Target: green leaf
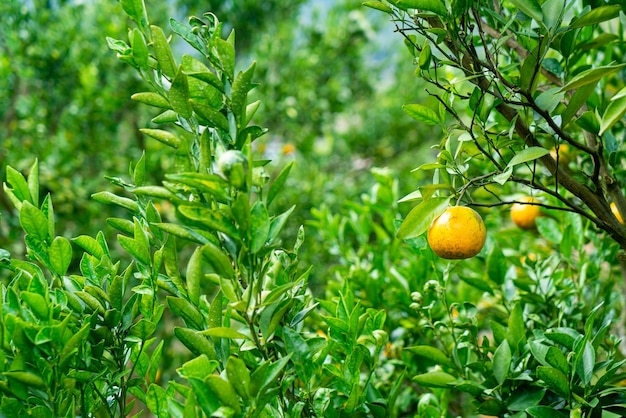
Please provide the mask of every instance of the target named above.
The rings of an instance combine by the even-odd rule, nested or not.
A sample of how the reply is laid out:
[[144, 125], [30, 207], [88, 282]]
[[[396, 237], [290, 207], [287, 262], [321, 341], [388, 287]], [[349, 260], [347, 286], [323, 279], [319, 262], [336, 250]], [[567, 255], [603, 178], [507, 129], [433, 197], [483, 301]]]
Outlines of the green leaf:
[[24, 201], [19, 212], [19, 218], [20, 224], [25, 232], [35, 238], [42, 242], [46, 241], [49, 237], [48, 220], [41, 210], [32, 205], [29, 201]]
[[27, 182], [29, 191], [30, 199], [31, 203], [36, 207], [40, 206], [39, 205], [39, 170], [38, 159], [35, 159], [29, 170]]
[[188, 205], [182, 205], [178, 207], [179, 213], [186, 218], [203, 224], [215, 231], [221, 232], [236, 240], [240, 240], [240, 235], [238, 230], [231, 219], [223, 213], [216, 210], [213, 210], [205, 207]]
[[186, 325], [191, 328], [197, 330], [203, 329], [204, 325], [204, 318], [198, 309], [191, 303], [187, 300], [182, 298], [171, 296], [167, 296], [166, 298], [168, 306], [174, 315], [183, 319]]
[[199, 304], [200, 292], [200, 283], [202, 275], [202, 261], [203, 257], [202, 250], [199, 246], [195, 250], [191, 256], [187, 265], [186, 276], [187, 292], [190, 302], [197, 306]]
[[195, 378], [190, 378], [189, 383], [197, 399], [199, 405], [204, 413], [209, 417], [214, 416], [214, 413], [220, 408], [221, 404], [220, 400], [216, 393], [209, 389], [204, 380], [200, 380]]
[[168, 94], [168, 98], [173, 110], [182, 116], [182, 117], [187, 119], [191, 117], [192, 113], [192, 108], [189, 102], [189, 84], [187, 79], [187, 75], [183, 73], [182, 69], [179, 69], [173, 80]]
[[174, 327], [174, 333], [178, 340], [196, 356], [206, 355], [209, 360], [214, 360], [218, 358], [213, 343], [206, 337], [197, 331], [186, 328], [178, 327]]
[[526, 329], [523, 317], [523, 310], [522, 306], [519, 302], [514, 305], [513, 311], [512, 309], [508, 322], [509, 334], [510, 340], [509, 341], [514, 353], [518, 351], [519, 344], [524, 344], [526, 341]]
[[229, 196], [226, 190], [227, 185], [224, 179], [217, 175], [213, 174], [189, 172], [189, 173], [166, 174], [165, 178], [171, 181], [185, 185], [186, 185], [197, 190], [202, 193], [210, 193], [219, 203], [227, 203], [229, 199]]
[[172, 79], [176, 76], [176, 64], [172, 54], [170, 46], [163, 31], [160, 27], [151, 24], [150, 28], [152, 33], [152, 40], [155, 56], [164, 75], [165, 75]]
[[545, 382], [551, 390], [562, 396], [568, 396], [570, 391], [569, 384], [567, 376], [557, 369], [552, 367], [546, 366], [537, 366], [537, 377]]
[[553, 32], [557, 29], [562, 19], [565, 8], [565, 0], [547, 0], [541, 5], [542, 9], [543, 17], [543, 21], [547, 27]]
[[213, 268], [218, 275], [229, 281], [233, 280], [235, 276], [235, 272], [230, 258], [223, 252], [221, 248], [210, 242], [203, 245], [202, 249], [205, 259]]
[[201, 331], [201, 334], [217, 338], [236, 339], [251, 339], [248, 336], [228, 327], [214, 327], [207, 330]]
[[544, 334], [546, 338], [558, 343], [570, 350], [573, 350], [575, 341], [581, 338], [581, 334], [577, 331], [571, 328], [562, 327], [558, 327], [548, 331]]
[[380, 1], [367, 1], [362, 3], [363, 6], [378, 10], [387, 13], [392, 13], [392, 9], [386, 4]]
[[28, 387], [42, 389], [46, 388], [46, 384], [44, 380], [38, 375], [31, 372], [26, 371], [14, 370], [2, 372], [2, 375], [12, 380], [14, 380]]
[[569, 416], [560, 411], [548, 406], [534, 406], [527, 409], [526, 411], [531, 417], [536, 418], [568, 418]]
[[548, 364], [564, 373], [565, 375], [569, 375], [570, 371], [570, 366], [564, 354], [556, 347], [552, 346], [548, 348], [546, 354], [545, 359]]
[[430, 108], [426, 106], [418, 104], [407, 104], [402, 106], [402, 108], [409, 116], [418, 121], [423, 122], [429, 125], [438, 125], [442, 123], [437, 113]]
[[541, 147], [528, 147], [517, 153], [510, 161], [506, 167], [512, 167], [524, 163], [535, 160], [549, 154], [549, 150], [545, 148]]
[[205, 378], [204, 382], [208, 389], [218, 396], [221, 406], [226, 406], [232, 408], [235, 414], [239, 414], [241, 409], [238, 396], [230, 382], [226, 381], [219, 376], [215, 375], [210, 375]]
[[444, 367], [454, 367], [454, 363], [448, 356], [438, 349], [434, 347], [425, 345], [408, 347], [403, 350], [415, 353], [417, 356], [423, 357], [432, 361], [435, 363]]
[[581, 340], [585, 343], [579, 344], [575, 347], [576, 356], [574, 361], [577, 373], [585, 385], [589, 385], [593, 377], [593, 373], [595, 364], [595, 351], [591, 342], [585, 340]]
[[537, 0], [511, 0], [511, 3], [519, 9], [525, 14], [533, 19], [539, 23], [543, 23], [543, 12], [541, 6]]
[[235, 51], [234, 46], [232, 41], [234, 32], [232, 32], [228, 40], [225, 40], [218, 37], [214, 37], [213, 40], [214, 46], [218, 52], [218, 56], [222, 66], [222, 70], [223, 70], [226, 76], [231, 82], [234, 80], [235, 60]]
[[592, 111], [586, 111], [576, 120], [576, 124], [585, 130], [589, 132], [594, 134], [598, 134], [600, 130], [600, 122], [596, 113]]
[[594, 91], [596, 86], [593, 82], [582, 86], [576, 90], [570, 99], [568, 104], [565, 110], [561, 115], [561, 126], [565, 127], [569, 122], [576, 114], [579, 110], [586, 102], [589, 97]]
[[267, 239], [267, 243], [273, 243], [284, 226], [288, 218], [295, 209], [295, 204], [288, 209], [284, 212], [277, 216], [276, 216], [271, 220], [269, 232]]
[[419, 385], [425, 387], [445, 388], [449, 388], [451, 384], [457, 380], [456, 377], [444, 372], [438, 371], [434, 371], [421, 374], [413, 377], [413, 381]]
[[48, 303], [45, 298], [41, 295], [33, 292], [21, 291], [20, 296], [39, 320], [46, 321], [49, 319], [49, 307]]
[[269, 216], [265, 205], [260, 201], [256, 201], [251, 210], [251, 225], [250, 232], [251, 230], [250, 250], [252, 254], [258, 253], [265, 245], [269, 238], [270, 224]]
[[269, 207], [270, 205], [283, 188], [288, 178], [290, 172], [294, 164], [294, 161], [292, 161], [283, 168], [270, 187], [267, 197], [267, 206]]
[[569, 26], [569, 29], [581, 28], [587, 26], [597, 25], [599, 23], [618, 17], [621, 10], [621, 6], [617, 4], [613, 5], [608, 5], [592, 8], [586, 13], [573, 20]]
[[69, 359], [79, 350], [79, 346], [85, 343], [88, 337], [91, 330], [91, 324], [88, 322], [82, 326], [80, 330], [73, 335], [65, 344], [60, 354], [60, 361], [61, 367], [66, 364]]
[[545, 395], [547, 389], [540, 389], [536, 390], [518, 390], [512, 393], [508, 400], [507, 408], [512, 411], [525, 411], [529, 408], [537, 406], [541, 401]]
[[59, 276], [65, 275], [72, 260], [72, 248], [70, 243], [65, 237], [55, 237], [49, 248], [49, 257], [52, 267]]
[[192, 28], [177, 21], [173, 18], [170, 18], [170, 25], [171, 29], [194, 48], [200, 52], [201, 52], [203, 56], [207, 56], [207, 49], [204, 43], [198, 34], [194, 32]]
[[170, 416], [168, 405], [168, 399], [169, 397], [166, 391], [161, 387], [155, 384], [151, 384], [146, 394], [146, 404], [154, 416], [161, 418], [169, 418]]
[[399, 228], [396, 236], [400, 239], [407, 239], [414, 238], [421, 235], [426, 232], [432, 223], [449, 205], [450, 197], [438, 197], [423, 201], [415, 207], [409, 212]]
[[111, 204], [119, 206], [127, 209], [132, 212], [137, 213], [139, 212], [139, 208], [137, 202], [134, 200], [116, 195], [110, 192], [98, 192], [91, 195], [94, 200], [100, 203]]
[[162, 143], [176, 149], [180, 146], [181, 140], [178, 136], [168, 131], [159, 129], [141, 128], [140, 132], [152, 138], [157, 140]]
[[398, 7], [404, 10], [413, 9], [424, 10], [432, 12], [443, 17], [447, 17], [447, 10], [443, 1], [439, 0], [397, 0], [392, 2]]
[[229, 125], [226, 116], [222, 113], [211, 106], [200, 103], [193, 99], [191, 99], [190, 102], [194, 111], [202, 118], [203, 118], [212, 125], [211, 126], [219, 129], [225, 132], [229, 132]]
[[19, 202], [28, 201], [29, 203], [34, 204], [31, 194], [29, 186], [26, 180], [22, 174], [11, 166], [7, 166], [6, 171], [7, 181], [12, 188], [12, 192], [19, 201]]
[[166, 98], [159, 94], [152, 92], [140, 92], [132, 95], [131, 99], [139, 102], [145, 104], [155, 107], [166, 109], [171, 109], [170, 103]]
[[183, 364], [177, 371], [181, 376], [188, 379], [193, 378], [204, 380], [208, 376], [214, 372], [219, 365], [218, 361], [211, 360], [205, 355], [201, 355], [197, 357], [190, 360]]
[[120, 0], [120, 4], [121, 4], [124, 11], [127, 15], [141, 27], [146, 27], [148, 23], [147, 15], [145, 5], [143, 0]]
[[561, 88], [561, 91], [567, 91], [579, 88], [588, 84], [598, 82], [601, 78], [614, 73], [626, 67], [626, 63], [622, 64], [610, 65], [590, 69], [583, 71], [575, 76]]
[[260, 397], [264, 395], [276, 381], [284, 369], [291, 359], [291, 354], [290, 354], [272, 363], [265, 362], [252, 373], [251, 378], [250, 391], [253, 396]]
[[248, 93], [251, 89], [252, 83], [252, 78], [257, 64], [253, 62], [248, 69], [238, 74], [233, 84], [232, 88], [231, 109], [238, 123], [238, 127], [242, 127], [246, 117], [244, 110]]
[[145, 41], [141, 32], [136, 27], [132, 31], [131, 43], [132, 47], [132, 54], [135, 62], [138, 66], [143, 68], [147, 68], [148, 64], [148, 50]]
[[600, 128], [599, 135], [602, 135], [616, 123], [621, 120], [626, 112], [626, 97], [622, 97], [620, 98], [611, 100], [604, 114], [600, 123]]
[[227, 378], [239, 396], [245, 400], [250, 399], [250, 373], [243, 360], [232, 356], [228, 358], [226, 366], [226, 374]]
[[511, 350], [507, 340], [505, 338], [495, 351], [492, 359], [494, 377], [501, 386], [508, 376], [510, 368], [512, 356]]

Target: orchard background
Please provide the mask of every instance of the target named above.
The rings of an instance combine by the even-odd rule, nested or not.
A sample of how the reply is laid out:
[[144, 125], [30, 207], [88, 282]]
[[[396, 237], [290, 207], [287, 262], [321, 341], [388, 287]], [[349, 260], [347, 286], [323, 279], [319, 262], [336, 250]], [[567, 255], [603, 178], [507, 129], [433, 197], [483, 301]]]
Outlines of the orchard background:
[[[162, 417], [393, 416], [617, 417], [626, 415], [624, 342], [626, 334], [624, 153], [626, 101], [626, 10], [620, 1], [555, 0], [463, 1], [450, 0], [346, 1], [219, 1], [9, 1], [0, 5], [0, 129], [3, 190], [0, 194], [0, 416], [157, 416]], [[469, 205], [481, 215], [487, 230], [486, 244], [475, 257], [451, 261], [435, 256], [427, 241], [428, 226], [448, 207]]]

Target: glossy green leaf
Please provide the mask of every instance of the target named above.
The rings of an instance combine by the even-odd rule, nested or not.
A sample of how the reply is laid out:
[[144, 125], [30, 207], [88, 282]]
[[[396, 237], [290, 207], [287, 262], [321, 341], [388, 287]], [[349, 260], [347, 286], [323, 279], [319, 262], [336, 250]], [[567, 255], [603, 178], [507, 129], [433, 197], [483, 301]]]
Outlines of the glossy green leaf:
[[513, 308], [510, 314], [508, 324], [511, 349], [515, 354], [518, 350], [518, 345], [526, 343], [526, 329], [523, 316], [523, 308], [520, 303], [516, 303]]
[[430, 108], [426, 106], [418, 104], [407, 104], [402, 106], [402, 108], [409, 116], [418, 121], [423, 122], [429, 125], [438, 125], [442, 123], [437, 113]]
[[262, 201], [256, 201], [251, 210], [251, 231], [250, 250], [254, 255], [263, 248], [268, 240], [270, 229], [270, 219], [266, 208]]
[[269, 232], [267, 239], [267, 243], [273, 243], [276, 238], [278, 237], [288, 218], [293, 212], [295, 208], [295, 204], [281, 214], [276, 216], [271, 220]]
[[198, 404], [206, 415], [207, 416], [214, 416], [214, 413], [220, 408], [221, 404], [220, 400], [217, 394], [214, 392], [206, 385], [204, 380], [200, 380], [195, 378], [190, 378], [189, 383], [193, 390], [193, 392], [197, 398]]
[[121, 4], [124, 11], [127, 15], [141, 27], [146, 27], [148, 23], [147, 15], [145, 5], [143, 0], [120, 0], [120, 4]]
[[251, 380], [250, 391], [253, 396], [261, 396], [273, 386], [277, 386], [277, 380], [291, 359], [291, 354], [290, 354], [273, 362], [265, 362], [252, 373]]
[[220, 203], [227, 203], [229, 199], [229, 196], [226, 190], [227, 185], [224, 179], [214, 174], [189, 172], [187, 173], [181, 173], [167, 174], [166, 177], [170, 181], [188, 186], [195, 189], [199, 192], [203, 193], [207, 193], [211, 195]]
[[610, 101], [605, 112], [602, 117], [600, 125], [599, 135], [602, 135], [608, 130], [621, 120], [626, 113], [626, 97], [621, 97]]
[[511, 364], [512, 356], [511, 350], [507, 340], [505, 338], [495, 351], [493, 356], [492, 363], [493, 373], [496, 380], [501, 386], [508, 376]]
[[570, 99], [565, 110], [561, 115], [561, 126], [564, 127], [569, 123], [586, 102], [595, 89], [596, 86], [595, 83], [590, 83], [585, 85], [584, 85], [577, 89]]
[[221, 65], [224, 73], [228, 79], [232, 82], [234, 78], [235, 60], [235, 50], [232, 44], [226, 40], [222, 39], [216, 36], [213, 40], [213, 46], [216, 48]]
[[573, 20], [569, 26], [570, 29], [582, 28], [582, 27], [595, 25], [618, 17], [620, 12], [622, 9], [620, 5], [617, 4], [613, 5], [606, 5], [592, 8], [586, 13]]
[[[34, 204], [33, 199], [32, 199], [29, 186], [26, 180], [22, 174], [11, 166], [7, 166], [6, 170], [7, 182], [13, 188], [9, 190], [11, 190], [20, 203], [23, 201], [27, 201], [32, 204]], [[6, 185], [5, 188], [6, 191]]]
[[543, 11], [540, 4], [537, 0], [511, 0], [511, 3], [518, 8], [522, 12], [536, 21], [540, 23], [543, 22]]
[[177, 70], [177, 66], [173, 57], [171, 49], [163, 30], [159, 27], [151, 24], [150, 28], [151, 30], [154, 53], [163, 74], [173, 79], [176, 75]]
[[197, 331], [186, 328], [178, 327], [174, 327], [174, 333], [180, 342], [191, 351], [194, 355], [199, 356], [204, 354], [210, 360], [214, 360], [218, 358], [213, 343], [206, 337]]
[[211, 360], [205, 355], [201, 355], [186, 362], [177, 370], [180, 375], [187, 379], [192, 378], [203, 380], [208, 376], [213, 373], [219, 364], [216, 360]]
[[419, 346], [414, 346], [405, 348], [404, 350], [414, 353], [419, 356], [428, 359], [441, 366], [446, 367], [454, 367], [453, 361], [445, 354], [440, 350], [434, 347], [425, 345], [421, 345]]
[[509, 162], [507, 166], [510, 167], [531, 161], [535, 160], [549, 154], [549, 150], [545, 148], [541, 147], [528, 147], [517, 153]]
[[202, 330], [204, 326], [204, 319], [198, 308], [186, 299], [172, 296], [167, 296], [166, 300], [169, 307], [173, 314], [183, 319], [187, 327], [197, 330]]
[[536, 418], [567, 418], [570, 416], [562, 412], [551, 407], [545, 406], [535, 406], [527, 409], [526, 411], [531, 417]]
[[588, 385], [592, 381], [596, 357], [594, 348], [591, 342], [582, 340], [585, 342], [575, 347], [576, 353], [574, 362], [576, 368], [576, 372], [584, 384]]
[[579, 88], [590, 83], [597, 83], [601, 79], [620, 70], [626, 66], [626, 64], [617, 64], [615, 65], [611, 65], [594, 68], [583, 71], [575, 76], [561, 88], [561, 91], [567, 91]]
[[217, 395], [222, 406], [226, 406], [233, 409], [235, 414], [239, 414], [241, 409], [238, 396], [232, 384], [229, 382], [216, 375], [210, 375], [205, 378], [204, 382], [208, 389]]
[[218, 110], [211, 106], [200, 103], [193, 99], [190, 102], [194, 111], [202, 118], [204, 118], [211, 126], [219, 129], [225, 132], [229, 132], [229, 124], [226, 116]]
[[173, 148], [178, 148], [181, 143], [181, 139], [176, 135], [168, 131], [159, 129], [141, 128], [140, 132], [160, 142]]
[[443, 17], [447, 17], [447, 10], [443, 1], [439, 0], [396, 0], [392, 2], [398, 7], [404, 10], [413, 9], [429, 11], [434, 13]]
[[534, 390], [520, 390], [513, 392], [509, 399], [508, 398], [507, 408], [512, 411], [525, 411], [529, 408], [537, 406], [541, 401], [545, 395], [546, 391], [545, 389], [538, 389]]
[[60, 276], [65, 275], [72, 261], [72, 248], [70, 242], [66, 238], [58, 236], [54, 238], [49, 248], [49, 257], [51, 265], [55, 271]]
[[231, 260], [223, 251], [220, 247], [210, 242], [209, 242], [202, 246], [202, 251], [206, 261], [212, 266], [216, 273], [227, 280], [233, 280], [235, 276], [235, 272]]
[[40, 206], [39, 205], [39, 192], [40, 194], [39, 185], [39, 168], [38, 159], [35, 159], [29, 170], [28, 175], [27, 182], [29, 193], [31, 203], [36, 207]]
[[243, 127], [243, 121], [245, 121], [246, 116], [244, 112], [248, 93], [252, 86], [252, 78], [254, 74], [256, 66], [256, 62], [253, 62], [248, 69], [238, 74], [232, 86], [231, 101], [231, 109], [238, 122], [238, 127]]
[[171, 416], [169, 412], [168, 403], [168, 399], [169, 397], [166, 391], [161, 387], [155, 384], [151, 384], [148, 389], [146, 396], [146, 404], [151, 412], [153, 416], [160, 418], [168, 418]]
[[212, 230], [221, 232], [235, 239], [240, 239], [240, 235], [238, 230], [230, 217], [219, 211], [200, 206], [184, 205], [180, 205], [178, 210], [182, 216], [189, 219], [203, 224]]
[[407, 239], [414, 238], [423, 234], [429, 228], [432, 223], [449, 205], [450, 197], [437, 197], [423, 201], [415, 207], [409, 212], [399, 228], [396, 236], [400, 239]]
[[198, 247], [192, 254], [187, 264], [186, 276], [187, 292], [190, 302], [197, 306], [199, 302], [200, 294], [200, 284], [202, 276], [202, 261], [203, 257], [202, 253], [202, 249]]
[[542, 9], [543, 17], [543, 21], [547, 28], [549, 28], [553, 32], [557, 29], [562, 19], [565, 8], [565, 0], [547, 0], [541, 5]]
[[569, 375], [570, 371], [570, 366], [568, 361], [564, 354], [557, 348], [553, 346], [548, 348], [546, 354], [545, 359], [548, 364], [564, 373], [565, 375]]
[[96, 201], [100, 203], [111, 204], [119, 206], [129, 210], [130, 211], [135, 213], [139, 212], [138, 203], [134, 200], [116, 195], [110, 192], [98, 192], [93, 194], [92, 193], [92, 198]]
[[26, 233], [42, 242], [46, 241], [49, 237], [48, 219], [42, 212], [28, 201], [24, 201], [19, 212], [19, 218], [20, 224]]
[[438, 371], [434, 371], [421, 374], [413, 377], [413, 381], [419, 385], [424, 387], [445, 388], [449, 388], [452, 383], [456, 381], [456, 377], [444, 372]]
[[167, 109], [171, 109], [170, 103], [166, 98], [161, 95], [157, 93], [151, 92], [139, 92], [141, 93], [136, 93], [131, 96], [131, 99], [137, 101], [141, 103], [160, 108]]
[[168, 95], [169, 102], [171, 105], [172, 109], [186, 119], [190, 118], [192, 114], [192, 108], [189, 99], [189, 85], [186, 74], [179, 68], [172, 82]]
[[132, 46], [132, 52], [135, 63], [140, 67], [147, 68], [148, 64], [148, 51], [145, 40], [141, 32], [136, 28], [132, 30], [131, 44]]
[[546, 366], [537, 366], [537, 377], [545, 382], [551, 390], [558, 394], [562, 396], [568, 396], [570, 392], [569, 383], [567, 376], [557, 369], [552, 367]]
[[20, 296], [39, 320], [46, 321], [49, 319], [49, 306], [47, 300], [41, 295], [37, 293], [22, 291], [20, 294]]
[[237, 339], [251, 339], [248, 336], [228, 327], [213, 327], [208, 329], [200, 332], [204, 335], [209, 336], [216, 338]]
[[245, 400], [250, 399], [250, 381], [251, 383], [250, 373], [244, 361], [236, 357], [232, 356], [228, 358], [226, 366], [226, 374], [227, 378], [239, 396]]
[[363, 6], [378, 10], [387, 13], [392, 13], [392, 9], [386, 4], [380, 1], [367, 1], [362, 3]]
[[600, 130], [600, 121], [596, 113], [592, 111], [586, 111], [576, 120], [576, 124], [580, 127], [589, 132], [594, 134], [598, 134]]
[[177, 21], [173, 18], [170, 18], [170, 26], [174, 32], [187, 42], [187, 43], [200, 52], [203, 56], [207, 56], [207, 49], [204, 42], [198, 34], [194, 32], [193, 28], [192, 28]]

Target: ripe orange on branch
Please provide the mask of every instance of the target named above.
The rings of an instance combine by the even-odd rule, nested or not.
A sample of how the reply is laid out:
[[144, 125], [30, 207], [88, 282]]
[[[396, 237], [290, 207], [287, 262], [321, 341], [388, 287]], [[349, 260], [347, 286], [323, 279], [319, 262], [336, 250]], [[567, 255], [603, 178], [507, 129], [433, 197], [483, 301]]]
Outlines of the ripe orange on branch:
[[537, 203], [538, 200], [529, 196], [519, 200], [519, 203], [512, 204], [510, 211], [510, 215], [513, 222], [519, 227], [523, 229], [534, 229], [536, 226], [536, 219], [542, 214], [539, 206], [531, 203]]
[[486, 239], [486, 227], [480, 215], [471, 208], [463, 206], [453, 206], [448, 208], [438, 217], [434, 220], [429, 229], [427, 234], [428, 242], [431, 248], [439, 257], [447, 259], [463, 259], [472, 257], [479, 253], [483, 247]]

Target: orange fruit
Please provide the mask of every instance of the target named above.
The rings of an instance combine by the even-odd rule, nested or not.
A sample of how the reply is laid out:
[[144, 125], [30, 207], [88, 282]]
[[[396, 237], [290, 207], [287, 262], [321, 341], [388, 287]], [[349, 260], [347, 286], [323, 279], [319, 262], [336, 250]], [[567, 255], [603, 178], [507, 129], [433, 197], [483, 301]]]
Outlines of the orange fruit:
[[282, 154], [284, 155], [288, 155], [293, 154], [296, 150], [296, 148], [294, 144], [290, 143], [287, 143], [283, 145], [282, 150]]
[[534, 229], [536, 226], [536, 219], [541, 215], [541, 211], [539, 205], [527, 204], [528, 203], [534, 203], [539, 202], [535, 198], [528, 196], [519, 200], [522, 202], [513, 204], [510, 210], [510, 215], [513, 222], [519, 227], [523, 229]]
[[615, 203], [613, 201], [610, 205], [611, 210], [619, 222], [619, 223], [623, 225], [624, 223], [624, 221]]
[[427, 234], [428, 243], [435, 254], [444, 259], [463, 259], [472, 257], [479, 253], [483, 247], [486, 239], [486, 227], [481, 217], [477, 212], [470, 208], [465, 206], [453, 206], [448, 208], [438, 217], [432, 223]]

